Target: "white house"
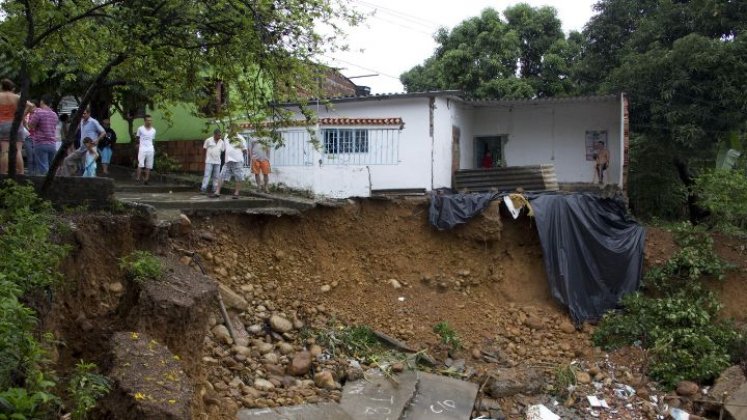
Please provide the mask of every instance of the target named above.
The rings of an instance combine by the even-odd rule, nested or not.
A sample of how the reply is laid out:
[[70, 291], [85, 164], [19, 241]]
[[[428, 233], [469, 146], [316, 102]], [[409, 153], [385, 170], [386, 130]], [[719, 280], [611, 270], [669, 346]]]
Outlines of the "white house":
[[494, 166], [554, 165], [559, 184], [591, 183], [594, 177], [593, 144], [602, 140], [610, 153], [610, 164], [605, 181], [624, 187], [627, 164], [627, 102], [624, 95], [593, 96], [518, 100], [473, 100], [464, 98], [458, 91], [433, 92], [345, 97], [328, 100], [329, 105], [313, 104], [319, 118], [311, 125], [304, 121], [298, 107], [292, 104], [282, 106], [296, 113], [297, 120], [281, 130], [284, 145], [271, 151], [272, 182], [332, 197], [366, 197], [383, 190], [427, 191], [452, 186], [455, 171], [480, 168], [486, 149], [492, 152]]

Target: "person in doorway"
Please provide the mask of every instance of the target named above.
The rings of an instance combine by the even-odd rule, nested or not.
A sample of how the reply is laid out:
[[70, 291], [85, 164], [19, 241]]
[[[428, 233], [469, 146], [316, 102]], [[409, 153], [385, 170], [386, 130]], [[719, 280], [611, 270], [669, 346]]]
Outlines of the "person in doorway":
[[51, 165], [57, 150], [57, 127], [59, 120], [57, 113], [51, 109], [52, 99], [50, 95], [45, 95], [41, 98], [39, 108], [32, 114], [29, 120], [29, 128], [33, 130], [34, 134], [32, 138], [35, 167], [35, 171], [37, 175], [46, 175]]
[[83, 144], [86, 150], [84, 161], [83, 177], [96, 177], [96, 172], [97, 166], [96, 161], [99, 156], [96, 145], [91, 138], [87, 137], [83, 139]]
[[206, 151], [204, 175], [202, 183], [199, 191], [204, 194], [208, 193], [208, 187], [212, 180], [214, 194], [220, 192], [215, 188], [218, 182], [220, 176], [221, 162], [221, 154], [225, 149], [225, 143], [222, 137], [221, 129], [215, 129], [213, 135], [205, 140], [203, 147]]
[[595, 148], [594, 161], [595, 159], [595, 175], [598, 180], [599, 184], [604, 184], [604, 176], [608, 168], [609, 164], [609, 152], [605, 146], [604, 141], [598, 141]]
[[[138, 166], [136, 174], [136, 178], [138, 182], [143, 181], [145, 185], [148, 185], [150, 173], [153, 167], [154, 163], [155, 150], [154, 145], [156, 134], [156, 130], [152, 124], [152, 117], [149, 115], [145, 115], [144, 120], [144, 124], [137, 129], [136, 138], [139, 142], [138, 153]], [[144, 178], [141, 178], [142, 172], [144, 169]]]
[[224, 164], [217, 182], [215, 186], [215, 191], [210, 197], [215, 198], [219, 198], [221, 189], [224, 182], [233, 178], [235, 182], [235, 189], [232, 198], [238, 200], [240, 191], [240, 183], [244, 181], [243, 165], [244, 161], [244, 154], [247, 150], [246, 144], [246, 140], [232, 129], [231, 134], [224, 139], [225, 155], [225, 164]]
[[[265, 192], [268, 192], [269, 175], [271, 171], [271, 166], [269, 160], [269, 147], [257, 139], [253, 139], [251, 147], [251, 170], [255, 177], [258, 188]], [[263, 183], [260, 180], [260, 174], [262, 175]]]
[[481, 168], [486, 169], [491, 169], [493, 166], [493, 160], [492, 153], [488, 150], [486, 150], [482, 160]]
[[117, 140], [116, 132], [110, 127], [110, 119], [107, 118], [102, 121], [102, 125], [105, 131], [105, 134], [99, 142], [98, 147], [101, 158], [102, 170], [103, 175], [109, 175], [109, 167], [113, 152], [113, 147]]

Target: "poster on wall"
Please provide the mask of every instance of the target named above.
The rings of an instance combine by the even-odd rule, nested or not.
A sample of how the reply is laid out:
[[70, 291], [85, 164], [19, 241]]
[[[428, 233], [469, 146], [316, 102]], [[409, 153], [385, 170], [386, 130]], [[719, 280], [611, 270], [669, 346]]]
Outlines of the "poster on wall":
[[595, 144], [602, 140], [606, 148], [608, 144], [608, 138], [606, 130], [587, 130], [585, 136], [586, 158], [587, 161], [594, 161], [595, 149]]

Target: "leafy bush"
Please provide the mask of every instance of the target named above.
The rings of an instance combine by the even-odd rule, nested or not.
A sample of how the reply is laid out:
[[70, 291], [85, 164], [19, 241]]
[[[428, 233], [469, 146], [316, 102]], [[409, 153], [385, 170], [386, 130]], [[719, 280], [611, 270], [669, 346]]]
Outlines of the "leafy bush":
[[92, 363], [87, 363], [80, 361], [77, 365], [74, 373], [68, 383], [68, 390], [74, 405], [71, 415], [73, 420], [83, 420], [87, 417], [87, 413], [94, 408], [98, 400], [109, 392], [111, 388], [109, 380], [101, 374], [96, 373], [97, 366]]
[[182, 166], [181, 163], [164, 152], [165, 153], [159, 153], [155, 159], [155, 169], [160, 173], [165, 174], [169, 174], [178, 172], [182, 170]]
[[630, 205], [636, 216], [645, 218], [656, 217], [666, 220], [681, 220], [686, 213], [685, 205], [687, 198], [687, 190], [678, 177], [675, 167], [672, 162], [672, 147], [666, 140], [643, 135], [636, 135], [631, 138], [630, 147], [629, 190]]
[[57, 227], [51, 206], [38, 198], [32, 187], [19, 185], [7, 180], [0, 188], [0, 255], [4, 255], [0, 260], [0, 419], [42, 418], [51, 414], [53, 408], [60, 400], [49, 391], [56, 385], [42, 346], [36, 339], [37, 320], [32, 309], [22, 304], [21, 299], [27, 292], [51, 286], [60, 279], [56, 268], [68, 249], [50, 240], [53, 229]]
[[138, 283], [143, 283], [149, 280], [160, 280], [164, 275], [160, 260], [148, 251], [142, 251], [138, 250], [121, 259], [120, 264], [120, 268], [124, 270], [130, 279]]
[[434, 333], [438, 335], [442, 343], [443, 344], [449, 346], [453, 350], [457, 350], [461, 348], [461, 342], [455, 330], [446, 322], [443, 321], [436, 324], [433, 328]]
[[721, 228], [726, 230], [737, 229], [743, 232], [747, 229], [747, 174], [739, 170], [722, 169], [706, 171], [697, 178], [695, 189], [699, 197], [699, 204], [710, 211], [713, 218]]
[[743, 352], [744, 336], [731, 325], [718, 319], [717, 314], [720, 309], [717, 297], [703, 286], [702, 277], [722, 278], [726, 265], [714, 254], [712, 240], [703, 231], [685, 224], [675, 229], [675, 239], [682, 248], [664, 264], [649, 271], [646, 275], [646, 286], [653, 296], [636, 293], [624, 297], [621, 303], [623, 310], [610, 312], [604, 316], [594, 334], [595, 343], [610, 349], [633, 344], [648, 349], [651, 356], [649, 376], [668, 386], [673, 386], [678, 382], [685, 379], [702, 381], [714, 378]]

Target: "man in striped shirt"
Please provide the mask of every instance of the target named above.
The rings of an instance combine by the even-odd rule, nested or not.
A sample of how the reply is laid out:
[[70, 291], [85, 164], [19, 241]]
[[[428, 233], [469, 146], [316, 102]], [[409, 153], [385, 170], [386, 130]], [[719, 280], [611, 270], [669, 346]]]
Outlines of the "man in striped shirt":
[[33, 150], [35, 162], [35, 169], [36, 175], [46, 175], [50, 167], [56, 153], [56, 130], [59, 118], [58, 116], [50, 107], [52, 100], [49, 95], [44, 95], [40, 101], [40, 107], [31, 116], [29, 120], [29, 127], [34, 130], [33, 143]]

